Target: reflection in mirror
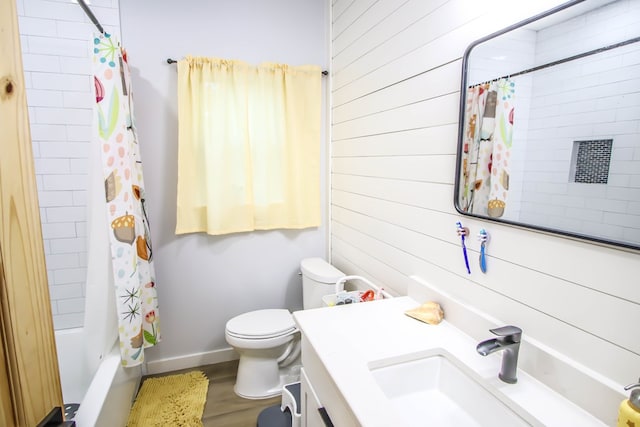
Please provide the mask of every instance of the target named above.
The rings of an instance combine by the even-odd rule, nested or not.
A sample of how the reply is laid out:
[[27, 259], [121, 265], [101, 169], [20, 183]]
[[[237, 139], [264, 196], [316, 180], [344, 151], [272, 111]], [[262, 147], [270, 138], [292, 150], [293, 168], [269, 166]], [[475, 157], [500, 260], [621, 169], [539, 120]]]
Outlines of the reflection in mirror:
[[563, 5], [548, 13], [473, 43], [464, 56], [455, 205], [458, 211], [465, 214], [631, 248], [640, 248], [640, 0], [588, 0]]

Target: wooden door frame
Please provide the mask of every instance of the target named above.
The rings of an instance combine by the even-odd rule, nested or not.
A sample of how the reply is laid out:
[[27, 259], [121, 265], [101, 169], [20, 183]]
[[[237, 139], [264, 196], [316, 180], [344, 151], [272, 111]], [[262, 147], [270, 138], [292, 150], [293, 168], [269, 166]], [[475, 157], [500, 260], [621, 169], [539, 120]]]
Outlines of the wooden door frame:
[[0, 334], [2, 350], [0, 357], [0, 391], [3, 397], [0, 407], [0, 423], [9, 426], [35, 426], [54, 408], [63, 405], [60, 382], [39, 212], [23, 70], [15, 0], [0, 0], [0, 102]]

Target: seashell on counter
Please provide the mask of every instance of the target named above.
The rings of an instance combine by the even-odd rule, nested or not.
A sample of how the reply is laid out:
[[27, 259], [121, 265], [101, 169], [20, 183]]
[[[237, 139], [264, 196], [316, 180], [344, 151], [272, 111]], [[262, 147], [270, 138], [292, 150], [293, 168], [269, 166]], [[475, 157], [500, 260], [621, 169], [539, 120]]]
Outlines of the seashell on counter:
[[432, 325], [436, 325], [440, 323], [444, 318], [444, 313], [441, 307], [437, 302], [429, 301], [416, 308], [409, 310], [405, 311], [405, 314], [411, 317], [424, 322]]

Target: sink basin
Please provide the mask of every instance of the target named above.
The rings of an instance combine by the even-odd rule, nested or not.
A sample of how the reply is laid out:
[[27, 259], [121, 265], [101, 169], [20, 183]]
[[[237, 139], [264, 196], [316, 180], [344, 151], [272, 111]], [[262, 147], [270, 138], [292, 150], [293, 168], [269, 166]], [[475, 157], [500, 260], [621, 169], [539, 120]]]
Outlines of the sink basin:
[[399, 421], [398, 425], [409, 426], [520, 426], [541, 425], [536, 420], [461, 362], [443, 350], [406, 357], [401, 360], [396, 359], [374, 362], [369, 367], [376, 383], [398, 412]]

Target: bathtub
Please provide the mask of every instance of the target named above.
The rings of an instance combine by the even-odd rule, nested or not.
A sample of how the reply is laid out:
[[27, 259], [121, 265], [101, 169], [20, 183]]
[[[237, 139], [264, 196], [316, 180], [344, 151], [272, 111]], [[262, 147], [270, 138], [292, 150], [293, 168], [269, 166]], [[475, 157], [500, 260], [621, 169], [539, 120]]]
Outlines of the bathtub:
[[139, 387], [142, 371], [140, 366], [132, 368], [123, 368], [120, 362], [119, 347], [115, 342], [110, 352], [104, 356], [97, 366], [95, 374], [91, 375], [87, 360], [86, 341], [83, 328], [70, 329], [55, 331], [59, 366], [64, 404], [79, 403], [80, 407], [74, 419], [78, 427], [112, 427], [125, 426], [131, 405]]

